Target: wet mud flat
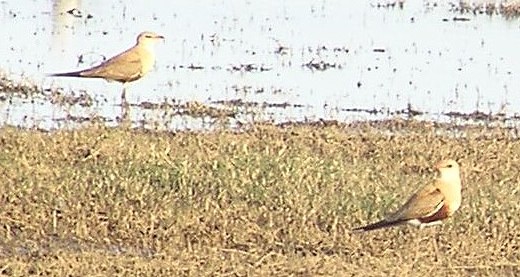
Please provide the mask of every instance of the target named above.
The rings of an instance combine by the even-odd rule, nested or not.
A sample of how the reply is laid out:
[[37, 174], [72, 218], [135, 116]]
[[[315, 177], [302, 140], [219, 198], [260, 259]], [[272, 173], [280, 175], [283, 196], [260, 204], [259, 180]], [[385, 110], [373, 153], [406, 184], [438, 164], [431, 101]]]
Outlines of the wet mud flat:
[[[96, 112], [96, 108], [106, 104], [106, 99], [93, 98], [87, 91], [73, 92], [68, 92], [60, 88], [54, 89], [43, 89], [28, 79], [24, 82], [14, 81], [4, 74], [0, 80], [0, 101], [6, 106], [16, 106], [21, 102], [26, 104], [41, 105], [48, 103], [61, 112], [56, 112], [55, 117], [45, 118], [51, 123], [49, 128], [39, 127], [30, 120], [31, 116], [29, 112], [18, 126], [46, 130], [51, 130], [62, 127], [73, 128], [79, 128], [84, 124], [95, 122], [103, 122], [109, 126], [116, 126], [121, 122], [123, 114], [135, 111], [152, 114], [154, 116], [129, 119], [130, 125], [136, 128], [145, 128], [153, 130], [159, 126], [166, 130], [176, 123], [174, 130], [193, 130], [199, 128], [209, 130], [220, 128], [239, 129], [263, 123], [276, 124], [280, 126], [303, 125], [356, 124], [366, 120], [346, 120], [322, 118], [304, 118], [300, 120], [273, 120], [269, 115], [275, 111], [304, 110], [309, 106], [286, 102], [264, 102], [246, 101], [240, 98], [225, 100], [216, 100], [205, 103], [194, 101], [183, 102], [165, 98], [162, 102], [155, 102], [143, 101], [126, 105], [114, 104], [114, 109], [120, 111], [119, 115], [115, 117], [105, 116]], [[435, 115], [419, 110], [409, 104], [401, 110], [390, 110], [386, 108], [340, 108], [341, 112], [363, 118], [372, 118], [365, 121], [375, 124], [391, 122], [405, 120], [419, 120], [432, 121], [433, 116], [439, 118], [438, 123], [451, 123], [459, 126], [468, 125], [497, 126], [511, 129], [515, 129], [520, 119], [518, 114], [507, 114], [502, 111], [494, 112], [485, 112], [478, 110], [468, 113], [450, 111]], [[258, 94], [263, 92], [244, 87], [242, 90]], [[4, 118], [9, 118], [9, 109], [5, 109]], [[201, 119], [203, 124], [191, 124]], [[38, 117], [35, 110], [33, 117]]]

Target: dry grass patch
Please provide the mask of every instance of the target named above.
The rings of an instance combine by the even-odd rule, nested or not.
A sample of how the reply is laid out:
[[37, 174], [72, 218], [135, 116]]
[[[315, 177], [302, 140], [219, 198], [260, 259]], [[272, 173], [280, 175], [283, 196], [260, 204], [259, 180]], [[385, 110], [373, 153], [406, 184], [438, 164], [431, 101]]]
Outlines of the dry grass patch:
[[[275, 275], [412, 275], [435, 273], [448, 275], [513, 276], [520, 274], [520, 232], [518, 215], [520, 211], [520, 143], [507, 129], [461, 128], [454, 137], [454, 126], [438, 126], [423, 123], [396, 121], [377, 125], [288, 126], [284, 127], [261, 125], [244, 132], [219, 131], [210, 133], [184, 132], [175, 133], [117, 129], [95, 126], [75, 131], [60, 131], [49, 133], [3, 127], [0, 136], [0, 200], [1, 210], [0, 273], [13, 276], [34, 274], [79, 276], [88, 275], [127, 275], [131, 273], [154, 276]], [[461, 210], [444, 225], [419, 231], [405, 226], [361, 235], [348, 233], [351, 228], [379, 218], [402, 203], [417, 187], [433, 177], [429, 169], [435, 161], [449, 157], [457, 159], [463, 168], [464, 201]]]

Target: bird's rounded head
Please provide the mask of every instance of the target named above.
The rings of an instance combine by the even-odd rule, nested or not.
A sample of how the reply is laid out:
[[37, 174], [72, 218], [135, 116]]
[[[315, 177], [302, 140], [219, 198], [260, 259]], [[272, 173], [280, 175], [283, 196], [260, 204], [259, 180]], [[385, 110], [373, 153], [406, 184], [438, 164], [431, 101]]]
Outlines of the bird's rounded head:
[[153, 32], [146, 31], [141, 33], [140, 33], [137, 38], [137, 42], [138, 44], [143, 42], [156, 41], [163, 40], [164, 38], [163, 36]]
[[449, 159], [445, 160], [443, 160], [437, 163], [435, 167], [435, 168], [439, 170], [446, 169], [458, 169], [459, 167], [459, 165], [455, 160]]
[[460, 170], [459, 164], [454, 160], [450, 159], [446, 159], [448, 160], [443, 160], [439, 162], [435, 165], [435, 168], [439, 171], [440, 175], [440, 178], [455, 178], [453, 177], [459, 178]]

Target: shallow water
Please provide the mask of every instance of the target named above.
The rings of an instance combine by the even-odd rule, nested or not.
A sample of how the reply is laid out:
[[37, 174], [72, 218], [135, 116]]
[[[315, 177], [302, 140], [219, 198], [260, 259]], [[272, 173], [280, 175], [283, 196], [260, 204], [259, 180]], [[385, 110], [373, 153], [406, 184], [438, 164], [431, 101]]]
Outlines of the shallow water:
[[[213, 107], [229, 107], [221, 103], [260, 103], [253, 116], [249, 113], [240, 113], [231, 120], [231, 124], [262, 120], [278, 122], [316, 120], [336, 120], [340, 121], [369, 120], [410, 115], [410, 110], [422, 112], [416, 118], [439, 121], [467, 121], [447, 113], [470, 114], [477, 111], [487, 114], [503, 114], [507, 125], [516, 126], [515, 118], [520, 110], [520, 98], [515, 96], [520, 89], [518, 53], [520, 42], [518, 21], [496, 16], [451, 13], [449, 3], [428, 3], [421, 1], [407, 1], [402, 8], [378, 8], [374, 1], [177, 1], [144, 3], [140, 1], [54, 1], [35, 0], [31, 1], [5, 1], [0, 4], [1, 23], [0, 36], [5, 39], [0, 48], [1, 68], [13, 78], [29, 78], [44, 89], [64, 88], [65, 94], [85, 94], [94, 98], [94, 105], [87, 106], [52, 103], [45, 98], [27, 99], [12, 96], [0, 103], [0, 124], [49, 129], [75, 127], [79, 122], [73, 118], [101, 117], [108, 125], [115, 125], [120, 114], [120, 84], [91, 79], [44, 77], [47, 73], [71, 71], [89, 67], [133, 45], [137, 34], [147, 29], [166, 36], [165, 42], [157, 46], [157, 62], [154, 70], [128, 87], [127, 98], [131, 104], [130, 117], [134, 125], [147, 127], [160, 125], [167, 129], [210, 128], [212, 120], [177, 115], [169, 109], [155, 110], [141, 108], [139, 103], [184, 102], [197, 101]], [[83, 62], [77, 63], [82, 54]]]

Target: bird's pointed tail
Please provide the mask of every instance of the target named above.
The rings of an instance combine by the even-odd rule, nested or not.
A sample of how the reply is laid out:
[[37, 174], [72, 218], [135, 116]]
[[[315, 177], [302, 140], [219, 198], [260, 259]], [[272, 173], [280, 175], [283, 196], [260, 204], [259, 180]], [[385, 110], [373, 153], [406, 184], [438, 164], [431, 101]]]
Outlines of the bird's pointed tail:
[[53, 77], [85, 77], [81, 74], [85, 71], [75, 71], [75, 72], [57, 73], [46, 74], [48, 75], [46, 76]]
[[383, 228], [386, 228], [402, 224], [405, 222], [401, 220], [387, 221], [389, 220], [383, 220], [378, 222], [364, 226], [352, 229], [352, 233], [357, 233], [371, 231]]

